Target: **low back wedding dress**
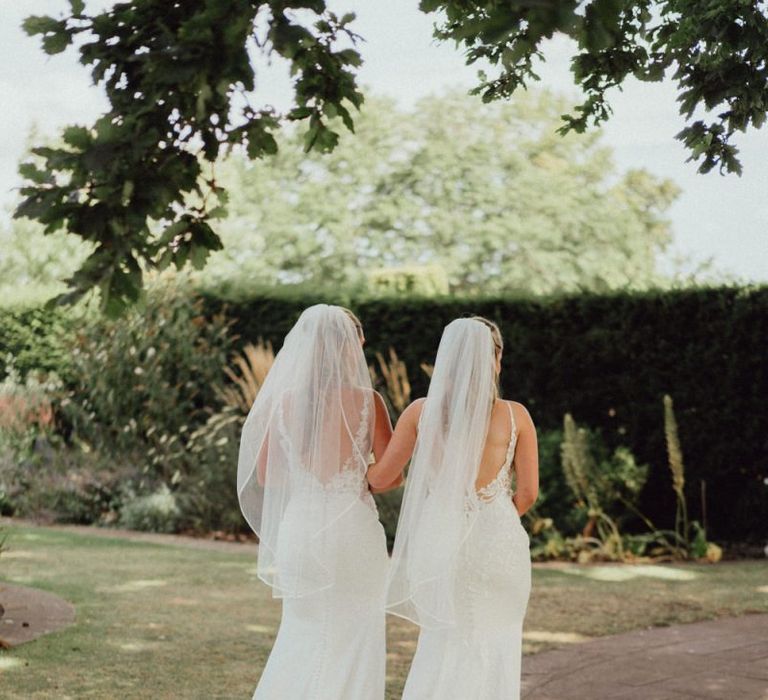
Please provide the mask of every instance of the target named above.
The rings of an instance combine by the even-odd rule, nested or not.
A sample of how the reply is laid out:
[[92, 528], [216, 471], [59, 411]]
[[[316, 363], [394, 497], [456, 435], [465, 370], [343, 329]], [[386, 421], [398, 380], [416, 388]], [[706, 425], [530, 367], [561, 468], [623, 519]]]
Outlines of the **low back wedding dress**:
[[243, 514], [259, 537], [258, 575], [284, 603], [281, 624], [271, 654], [252, 698], [258, 700], [384, 700], [385, 648], [384, 589], [388, 564], [385, 536], [365, 476], [372, 447], [374, 400], [369, 374], [355, 325], [341, 307], [319, 305], [306, 309], [287, 337], [244, 424], [238, 469], [238, 493]]
[[[421, 627], [418, 645], [403, 694], [403, 700], [517, 700], [520, 696], [522, 626], [531, 586], [530, 543], [512, 499], [513, 467], [517, 435], [512, 404], [495, 399], [494, 345], [487, 327], [473, 319], [461, 319], [447, 325], [438, 352], [431, 385], [419, 419], [418, 435], [409, 473], [393, 555], [388, 587], [388, 611], [416, 622]], [[476, 481], [488, 433], [492, 409], [503, 404], [509, 414], [509, 435], [506, 458], [491, 482], [477, 490]]]

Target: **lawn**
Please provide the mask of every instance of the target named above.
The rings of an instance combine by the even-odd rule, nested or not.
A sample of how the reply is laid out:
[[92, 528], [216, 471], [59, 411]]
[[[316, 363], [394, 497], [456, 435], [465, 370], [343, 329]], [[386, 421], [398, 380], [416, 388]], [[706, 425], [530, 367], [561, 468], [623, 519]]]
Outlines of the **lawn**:
[[[72, 627], [7, 652], [0, 652], [0, 695], [7, 700], [41, 698], [69, 699], [250, 698], [271, 645], [280, 616], [280, 606], [256, 577], [252, 546], [240, 553], [212, 551], [180, 546], [143, 543], [45, 528], [9, 527], [8, 552], [0, 556], [0, 580], [43, 588], [67, 598], [77, 606], [77, 622]], [[715, 565], [655, 566], [537, 566], [525, 634], [525, 654], [574, 643], [594, 637], [652, 625], [663, 625], [755, 611], [768, 613], [768, 564], [759, 560]], [[390, 619], [388, 698], [398, 698], [417, 637], [414, 626]]]

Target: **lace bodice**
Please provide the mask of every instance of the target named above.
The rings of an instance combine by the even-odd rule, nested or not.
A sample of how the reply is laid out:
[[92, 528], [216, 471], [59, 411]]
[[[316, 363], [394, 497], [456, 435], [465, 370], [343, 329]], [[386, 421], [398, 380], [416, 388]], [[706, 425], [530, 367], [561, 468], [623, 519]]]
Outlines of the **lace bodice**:
[[338, 470], [329, 478], [321, 479], [304, 465], [304, 461], [298, 453], [288, 435], [283, 416], [283, 406], [279, 406], [277, 423], [279, 437], [282, 449], [291, 462], [291, 480], [297, 488], [297, 492], [314, 490], [327, 496], [358, 496], [368, 506], [377, 513], [377, 508], [369, 488], [364, 469], [360, 469], [356, 464], [367, 464], [367, 459], [364, 453], [369, 422], [370, 410], [372, 399], [369, 398], [363, 402], [359, 423], [352, 441], [352, 450]]
[[[348, 468], [340, 471], [327, 481], [320, 483], [320, 487], [326, 495], [353, 496], [359, 496], [362, 501], [373, 510], [377, 513], [377, 509], [364, 472], [354, 468]], [[311, 474], [305, 473], [304, 476], [312, 479], [316, 479]]]

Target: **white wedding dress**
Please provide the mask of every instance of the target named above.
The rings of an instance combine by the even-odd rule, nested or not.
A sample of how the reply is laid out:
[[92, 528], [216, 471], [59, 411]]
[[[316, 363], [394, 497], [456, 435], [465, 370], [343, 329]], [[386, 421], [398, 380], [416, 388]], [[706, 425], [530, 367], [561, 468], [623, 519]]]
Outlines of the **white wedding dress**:
[[510, 408], [511, 434], [505, 461], [496, 478], [466, 502], [467, 515], [474, 514], [475, 521], [462, 547], [455, 596], [456, 621], [453, 626], [442, 629], [421, 628], [417, 649], [403, 694], [403, 700], [517, 700], [520, 696], [522, 628], [531, 586], [531, 568], [528, 536], [512, 501], [512, 466], [517, 436], [511, 404]]
[[305, 310], [287, 335], [243, 425], [238, 462], [237, 491], [242, 514], [259, 538], [257, 575], [283, 603], [282, 618], [275, 643], [252, 698], [258, 700], [383, 700], [385, 687], [385, 592], [388, 564], [386, 541], [366, 479], [375, 428], [375, 396], [361, 342], [360, 331], [347, 311], [339, 307], [319, 304]]
[[[277, 564], [284, 572], [299, 571], [305, 579], [312, 579], [312, 566], [333, 568], [333, 583], [318, 591], [300, 597], [283, 599], [282, 620], [274, 646], [253, 696], [253, 700], [384, 700], [386, 651], [384, 598], [388, 558], [385, 534], [364, 474], [346, 464], [332, 478], [320, 485], [311, 473], [295, 472], [292, 498], [286, 509], [278, 549], [283, 554]], [[315, 531], [322, 527], [326, 528], [321, 544], [316, 543], [311, 554], [303, 550], [307, 531]], [[366, 436], [358, 435], [355, 441], [362, 445]], [[364, 417], [359, 426], [368, 426]], [[322, 580], [323, 571], [316, 578]]]

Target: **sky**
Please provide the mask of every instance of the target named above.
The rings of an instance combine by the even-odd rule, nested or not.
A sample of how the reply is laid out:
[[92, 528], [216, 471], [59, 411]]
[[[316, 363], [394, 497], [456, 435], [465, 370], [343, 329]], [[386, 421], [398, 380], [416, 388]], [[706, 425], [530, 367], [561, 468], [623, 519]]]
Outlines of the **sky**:
[[[744, 175], [697, 174], [695, 163], [685, 163], [688, 153], [674, 137], [684, 124], [677, 110], [675, 85], [670, 82], [647, 84], [632, 80], [610, 98], [615, 113], [602, 129], [604, 143], [612, 148], [619, 169], [642, 168], [676, 182], [683, 192], [670, 211], [674, 238], [673, 253], [689, 260], [688, 268], [710, 260], [718, 271], [742, 281], [768, 282], [768, 128], [738, 136]], [[39, 47], [39, 39], [27, 37], [19, 26], [28, 14], [58, 15], [69, 6], [65, 0], [0, 0], [0, 153], [0, 216], [6, 217], [18, 195], [15, 189], [21, 184], [16, 170], [33, 124], [43, 133], [55, 135], [65, 124], [89, 123], [105, 109], [106, 101], [99, 88], [91, 85], [88, 71], [78, 63], [74, 50], [48, 58]], [[465, 66], [461, 51], [450, 44], [437, 43], [432, 37], [432, 18], [418, 11], [418, 0], [329, 0], [330, 7], [340, 13], [353, 9], [358, 15], [353, 28], [366, 39], [359, 47], [364, 61], [359, 81], [374, 93], [391, 96], [407, 108], [422, 98], [456, 88], [469, 89], [475, 82], [477, 68]], [[544, 86], [579, 100], [568, 67], [573, 45], [563, 37], [557, 37], [545, 47], [546, 63], [538, 69]], [[280, 107], [290, 98], [290, 78], [279, 64], [257, 71], [259, 101]], [[108, 0], [85, 0], [88, 11], [111, 5]]]

